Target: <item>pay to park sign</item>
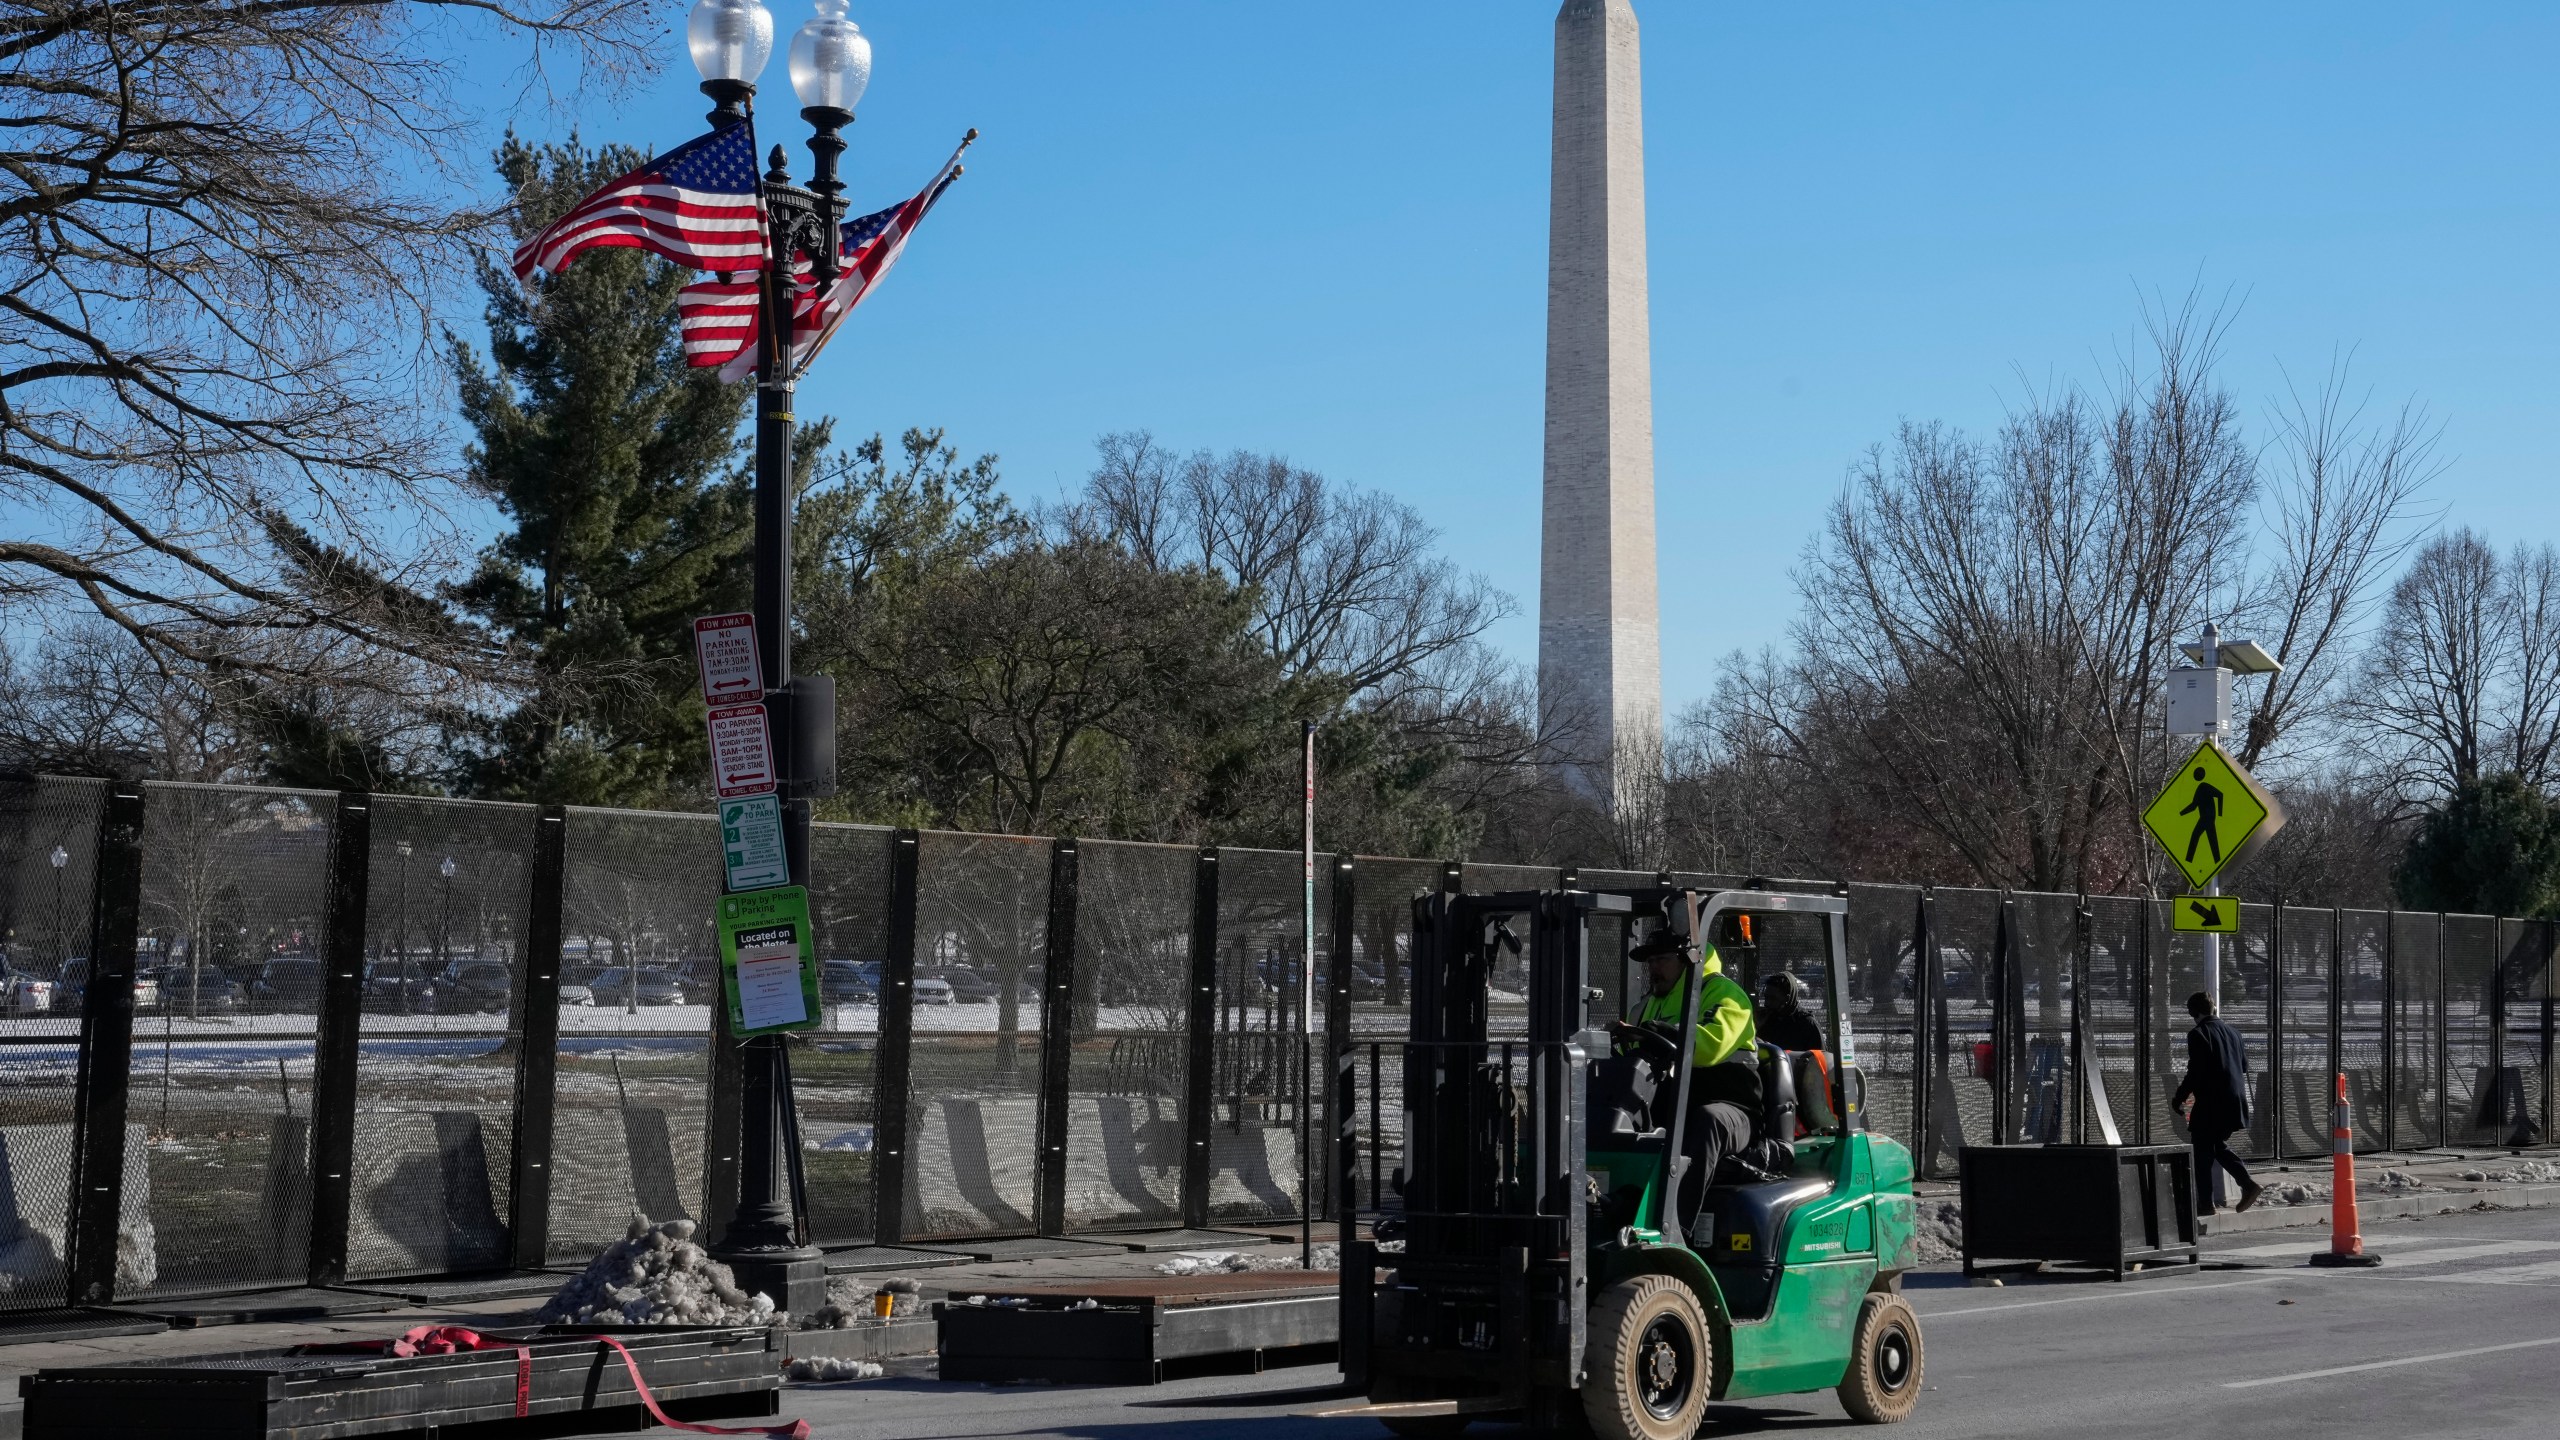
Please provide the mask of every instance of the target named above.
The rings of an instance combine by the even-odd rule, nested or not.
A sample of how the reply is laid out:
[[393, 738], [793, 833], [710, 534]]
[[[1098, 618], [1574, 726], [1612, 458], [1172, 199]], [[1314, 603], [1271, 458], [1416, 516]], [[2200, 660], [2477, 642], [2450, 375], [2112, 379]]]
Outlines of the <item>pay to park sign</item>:
[[820, 1020], [817, 972], [810, 949], [811, 927], [807, 892], [803, 887], [787, 886], [721, 897], [717, 904], [717, 929], [724, 991], [733, 1035], [746, 1036], [814, 1027]]

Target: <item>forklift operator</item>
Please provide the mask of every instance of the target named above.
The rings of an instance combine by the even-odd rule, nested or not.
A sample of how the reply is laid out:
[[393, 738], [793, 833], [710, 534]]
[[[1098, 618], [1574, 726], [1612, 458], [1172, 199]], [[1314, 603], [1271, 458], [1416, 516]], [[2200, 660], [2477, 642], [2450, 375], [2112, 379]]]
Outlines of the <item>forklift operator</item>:
[[[1692, 1041], [1695, 1064], [1681, 1149], [1692, 1161], [1679, 1198], [1684, 1220], [1695, 1211], [1697, 1200], [1724, 1158], [1752, 1145], [1763, 1100], [1753, 1010], [1749, 995], [1722, 971], [1720, 958], [1711, 944], [1704, 950], [1698, 1021]], [[1665, 929], [1643, 941], [1631, 952], [1645, 963], [1650, 989], [1632, 1022], [1620, 1021], [1611, 1027], [1620, 1054], [1635, 1050], [1646, 1032], [1658, 1035], [1677, 1028], [1686, 1008], [1686, 958], [1692, 942]]]

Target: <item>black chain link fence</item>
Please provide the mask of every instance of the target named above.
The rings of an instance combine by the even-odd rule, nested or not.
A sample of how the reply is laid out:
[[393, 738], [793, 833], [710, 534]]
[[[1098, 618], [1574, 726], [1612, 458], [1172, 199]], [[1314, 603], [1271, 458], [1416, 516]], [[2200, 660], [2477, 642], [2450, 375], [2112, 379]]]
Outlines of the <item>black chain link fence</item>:
[[[721, 1221], [727, 1129], [712, 906], [721, 884], [714, 817], [221, 787], [0, 780], [0, 1153], [11, 1211], [0, 1224], [0, 1308], [66, 1304], [75, 1275], [107, 1274], [118, 1298], [582, 1263], [637, 1216]], [[1392, 1207], [1403, 1136], [1401, 1083], [1414, 899], [1440, 889], [1484, 893], [1555, 886], [1551, 868], [1319, 855], [1309, 958], [1305, 862], [1298, 853], [930, 833], [822, 823], [811, 838], [823, 1023], [791, 1039], [809, 1238], [820, 1245], [1292, 1220], [1304, 1205]], [[2158, 900], [1852, 884], [1844, 996], [1868, 1083], [1868, 1123], [1949, 1176], [1961, 1144], [2003, 1143], [2185, 1140], [2172, 1108], [2203, 948]], [[2250, 905], [2222, 950], [2224, 1013], [2248, 1039], [2258, 1118], [2234, 1144], [2258, 1158], [2326, 1151], [2334, 1074], [2347, 1075], [2360, 1148], [2545, 1144], [2554, 1101], [2555, 927], [2543, 921]], [[75, 1195], [74, 1155], [116, 1149], [75, 1114], [87, 972], [100, 916], [129, 918], [137, 975], [119, 1184]], [[1820, 928], [1801, 916], [1767, 916], [1716, 938], [1728, 973], [1746, 987], [1785, 974], [1816, 1021], [1833, 1021]], [[1622, 1014], [1642, 982], [1624, 962], [1620, 921], [1594, 931], [1595, 1011]], [[1492, 975], [1496, 1037], [1525, 1025], [1525, 956], [1505, 955]], [[114, 1257], [67, 1256], [75, 1206], [113, 1204]], [[1574, 869], [1582, 887], [1650, 890], [1655, 872]], [[1348, 1191], [1332, 1191], [1336, 1116], [1349, 1124]], [[350, 990], [323, 985], [335, 956], [361, 967]], [[350, 1135], [344, 1176], [314, 1157]], [[1714, 889], [1741, 881], [1681, 871], [1671, 883]], [[1349, 1085], [1336, 1084], [1334, 1042], [1348, 1046]]]

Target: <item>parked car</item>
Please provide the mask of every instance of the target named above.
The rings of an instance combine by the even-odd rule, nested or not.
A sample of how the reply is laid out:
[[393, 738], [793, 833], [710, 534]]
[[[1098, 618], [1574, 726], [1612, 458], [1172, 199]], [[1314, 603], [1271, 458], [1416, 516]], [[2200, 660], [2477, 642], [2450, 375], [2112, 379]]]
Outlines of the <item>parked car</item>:
[[57, 982], [36, 977], [0, 961], [0, 995], [5, 995], [5, 1006], [9, 1013], [19, 1015], [45, 1014], [53, 1010]]
[[937, 977], [951, 988], [956, 1003], [973, 1004], [992, 1003], [999, 994], [998, 985], [975, 971], [964, 969], [951, 969], [940, 972]]
[[596, 1004], [592, 990], [587, 984], [564, 981], [559, 988], [558, 1002], [564, 1006], [590, 1007]]
[[287, 958], [268, 960], [250, 989], [251, 1005], [261, 1013], [317, 1012], [322, 985], [322, 972], [319, 960], [305, 958]]
[[648, 969], [635, 972], [623, 966], [601, 972], [589, 987], [595, 1003], [599, 1005], [627, 1005], [635, 998], [639, 1005], [675, 1005], [687, 1003], [688, 997], [678, 977], [666, 970]]
[[376, 960], [367, 967], [364, 985], [364, 1009], [381, 1012], [427, 1014], [436, 1012], [438, 999], [438, 985], [426, 969], [413, 960], [400, 961]]
[[[84, 1005], [89, 961], [84, 957], [75, 957], [63, 963], [56, 996], [57, 1008], [79, 1009]], [[146, 972], [137, 973], [134, 983], [134, 1005], [137, 1011], [152, 1011], [159, 1005], [160, 984]]]
[[228, 1014], [246, 1008], [248, 998], [245, 990], [233, 979], [218, 969], [207, 967], [199, 974], [184, 963], [155, 967], [145, 974], [156, 985], [160, 1005], [171, 1015], [185, 1014], [198, 1016]]
[[509, 967], [503, 963], [483, 961], [457, 961], [450, 967], [439, 991], [443, 1008], [448, 1013], [473, 1010], [489, 1013], [505, 1012], [510, 1006], [512, 979]]
[[876, 987], [860, 966], [853, 962], [837, 960], [823, 962], [819, 982], [821, 1002], [831, 1004], [870, 1004], [876, 1002], [877, 993]]
[[950, 983], [939, 978], [923, 977], [913, 981], [913, 1003], [920, 1005], [940, 1005], [947, 1006], [956, 1003], [956, 995]]

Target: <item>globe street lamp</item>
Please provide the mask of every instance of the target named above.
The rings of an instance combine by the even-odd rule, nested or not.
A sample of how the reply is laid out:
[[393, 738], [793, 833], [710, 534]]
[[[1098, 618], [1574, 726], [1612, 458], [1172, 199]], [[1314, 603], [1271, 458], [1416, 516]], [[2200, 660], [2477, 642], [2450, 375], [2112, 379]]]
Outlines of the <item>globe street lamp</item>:
[[[785, 150], [776, 144], [760, 187], [768, 249], [759, 287], [752, 603], [761, 665], [773, 703], [769, 711], [790, 883], [809, 882], [809, 798], [825, 778], [803, 762], [800, 733], [824, 744], [832, 738], [825, 692], [792, 679], [790, 659], [792, 521], [793, 323], [797, 266], [804, 256], [810, 281], [822, 294], [842, 273], [840, 226], [846, 210], [837, 165], [872, 68], [870, 42], [846, 15], [846, 0], [815, 0], [816, 13], [790, 41], [787, 69], [811, 133], [812, 176], [806, 187], [793, 183]], [[792, 1095], [782, 1038], [764, 1034], [741, 1042], [740, 1200], [713, 1252], [734, 1269], [743, 1288], [770, 1294], [783, 1309], [802, 1314], [824, 1303], [824, 1274], [817, 1251], [797, 1244], [791, 1203], [800, 1161], [786, 1139]], [[745, 122], [773, 44], [773, 19], [760, 0], [698, 0], [687, 20], [687, 41], [716, 130]]]

